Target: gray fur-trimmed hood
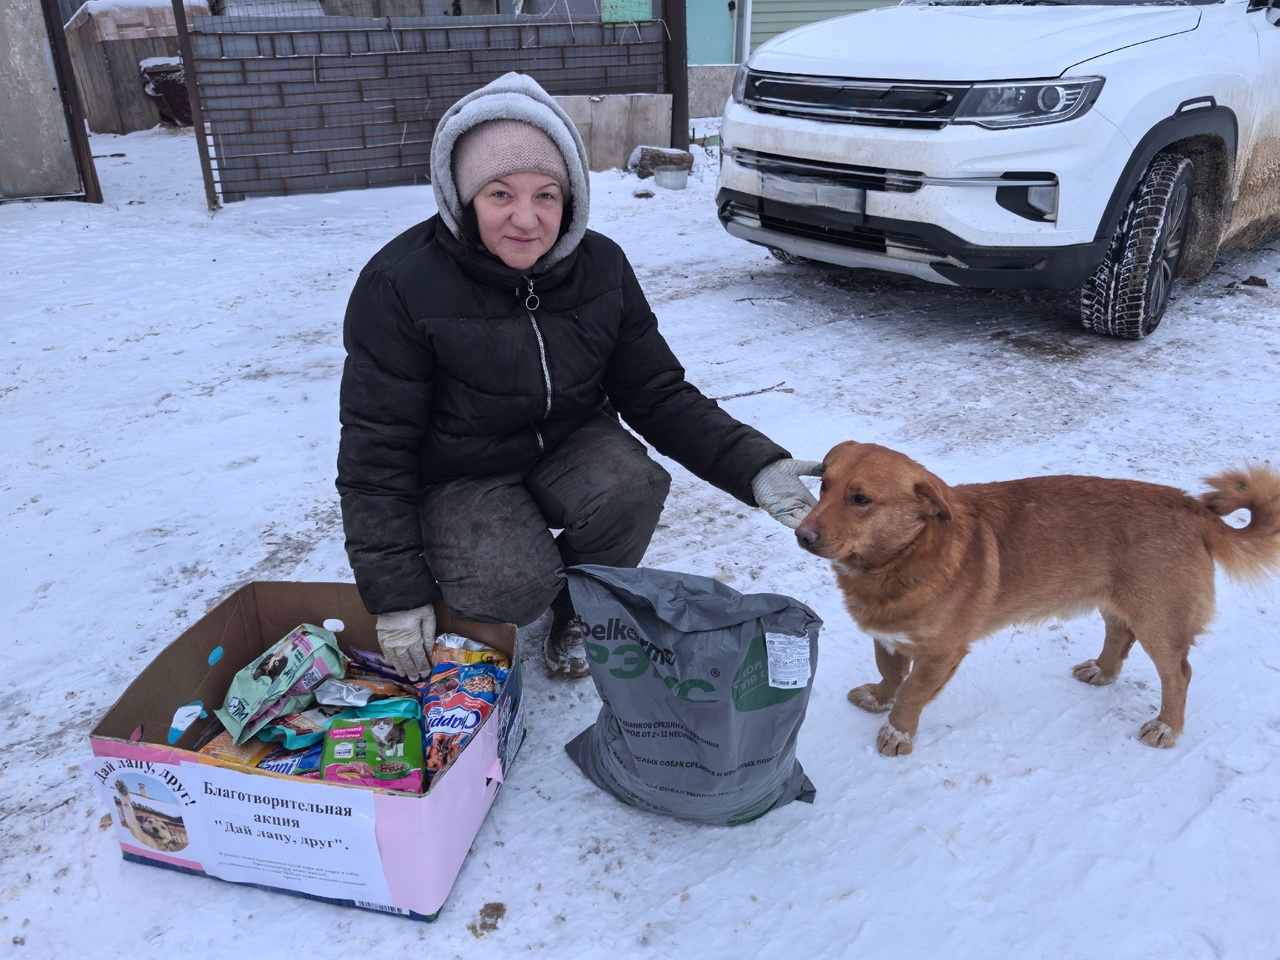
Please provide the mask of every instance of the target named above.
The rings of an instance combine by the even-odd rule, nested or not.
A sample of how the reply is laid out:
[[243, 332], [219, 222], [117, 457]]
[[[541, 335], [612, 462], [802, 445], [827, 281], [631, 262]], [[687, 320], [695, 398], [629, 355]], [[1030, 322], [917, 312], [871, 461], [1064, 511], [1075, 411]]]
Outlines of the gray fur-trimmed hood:
[[533, 269], [541, 273], [561, 260], [577, 247], [586, 231], [589, 211], [589, 166], [586, 148], [572, 120], [559, 104], [531, 77], [514, 72], [510, 72], [458, 100], [442, 117], [433, 136], [430, 163], [433, 190], [441, 219], [454, 236], [460, 236], [463, 210], [452, 173], [452, 157], [457, 140], [475, 125], [497, 119], [511, 119], [529, 122], [545, 132], [557, 146], [564, 157], [569, 177], [569, 190], [572, 200], [572, 217], [565, 233]]

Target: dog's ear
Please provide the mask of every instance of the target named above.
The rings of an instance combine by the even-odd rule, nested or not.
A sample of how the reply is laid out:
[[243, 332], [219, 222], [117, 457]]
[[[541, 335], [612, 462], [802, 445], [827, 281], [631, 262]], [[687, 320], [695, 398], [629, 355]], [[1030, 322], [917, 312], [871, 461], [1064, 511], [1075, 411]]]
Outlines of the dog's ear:
[[926, 516], [933, 516], [945, 521], [950, 521], [952, 517], [952, 509], [945, 492], [945, 485], [936, 478], [931, 477], [917, 481], [914, 486], [914, 492], [923, 502], [926, 508]]

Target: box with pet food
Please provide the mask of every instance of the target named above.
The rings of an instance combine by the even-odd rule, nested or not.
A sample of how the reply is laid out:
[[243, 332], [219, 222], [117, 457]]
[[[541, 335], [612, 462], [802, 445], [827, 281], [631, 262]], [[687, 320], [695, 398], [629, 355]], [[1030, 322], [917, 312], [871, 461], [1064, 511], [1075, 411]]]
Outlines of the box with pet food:
[[[524, 737], [516, 627], [509, 624], [457, 624], [438, 606], [439, 631], [467, 635], [509, 656], [511, 666], [488, 714], [422, 794], [284, 775], [247, 765], [240, 756], [196, 752], [224, 729], [216, 716], [237, 673], [302, 624], [324, 624], [346, 655], [378, 649], [373, 617], [366, 613], [354, 585], [342, 583], [255, 582], [238, 589], [172, 642], [141, 673], [91, 732], [91, 777], [115, 829], [125, 859], [316, 899], [430, 921], [438, 915]], [[261, 742], [248, 740], [241, 751]]]

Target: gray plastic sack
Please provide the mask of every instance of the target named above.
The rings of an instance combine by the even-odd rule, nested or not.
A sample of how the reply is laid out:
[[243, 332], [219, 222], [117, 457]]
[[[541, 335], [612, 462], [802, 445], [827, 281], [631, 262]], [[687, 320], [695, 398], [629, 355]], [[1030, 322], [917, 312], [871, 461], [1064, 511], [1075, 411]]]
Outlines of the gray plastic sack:
[[578, 565], [565, 570], [575, 612], [586, 623], [590, 673], [604, 703], [595, 722], [565, 746], [568, 754], [594, 784], [627, 803], [647, 811], [712, 824], [733, 825], [747, 822], [793, 800], [813, 801], [814, 789], [795, 756], [796, 739], [807, 708], [817, 657], [817, 635], [822, 622], [806, 605], [776, 593], [743, 595], [715, 579], [655, 569]]

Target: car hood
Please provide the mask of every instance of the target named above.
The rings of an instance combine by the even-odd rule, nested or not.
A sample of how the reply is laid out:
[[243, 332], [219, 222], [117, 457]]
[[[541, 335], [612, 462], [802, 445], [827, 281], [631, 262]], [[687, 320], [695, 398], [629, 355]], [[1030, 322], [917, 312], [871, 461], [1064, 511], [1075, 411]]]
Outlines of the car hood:
[[752, 68], [768, 72], [873, 79], [947, 81], [973, 81], [1055, 77], [1076, 64], [1124, 47], [1196, 29], [1201, 10], [1188, 6], [1016, 6], [997, 4], [982, 6], [937, 6], [915, 5], [883, 7], [814, 23], [774, 38], [759, 47], [749, 60]]

